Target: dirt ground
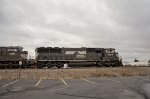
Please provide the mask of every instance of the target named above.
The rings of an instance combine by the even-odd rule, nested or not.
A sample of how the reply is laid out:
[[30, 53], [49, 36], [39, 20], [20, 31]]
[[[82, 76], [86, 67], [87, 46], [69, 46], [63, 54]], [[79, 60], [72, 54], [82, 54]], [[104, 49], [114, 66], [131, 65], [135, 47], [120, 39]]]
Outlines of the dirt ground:
[[150, 67], [118, 67], [114, 68], [91, 68], [73, 69], [10, 69], [0, 70], [0, 79], [6, 79], [10, 80], [19, 79], [58, 79], [62, 78], [71, 79], [82, 78], [97, 77], [106, 76], [110, 77], [127, 76], [139, 76], [150, 75]]

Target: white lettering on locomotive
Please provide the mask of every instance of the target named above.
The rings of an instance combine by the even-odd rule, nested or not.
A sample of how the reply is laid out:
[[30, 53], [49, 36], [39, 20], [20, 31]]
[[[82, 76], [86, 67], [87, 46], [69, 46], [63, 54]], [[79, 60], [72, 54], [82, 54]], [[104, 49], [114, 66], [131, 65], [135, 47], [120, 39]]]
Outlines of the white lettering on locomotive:
[[77, 60], [78, 59], [82, 59], [86, 58], [85, 55], [81, 54], [83, 55], [76, 55]]
[[65, 54], [80, 54], [78, 55], [82, 54], [86, 54], [86, 51], [65, 51]]

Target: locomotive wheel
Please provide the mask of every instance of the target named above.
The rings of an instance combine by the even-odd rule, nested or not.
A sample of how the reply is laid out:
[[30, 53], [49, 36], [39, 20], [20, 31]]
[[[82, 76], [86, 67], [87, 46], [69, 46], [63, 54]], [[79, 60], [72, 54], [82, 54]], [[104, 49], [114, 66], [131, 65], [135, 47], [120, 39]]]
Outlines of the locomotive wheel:
[[49, 68], [52, 68], [53, 67], [51, 63], [47, 64], [48, 69]]
[[100, 63], [96, 64], [96, 67], [100, 67], [104, 66]]
[[63, 64], [61, 63], [57, 63], [57, 67], [56, 65], [57, 68], [62, 68], [63, 66]]

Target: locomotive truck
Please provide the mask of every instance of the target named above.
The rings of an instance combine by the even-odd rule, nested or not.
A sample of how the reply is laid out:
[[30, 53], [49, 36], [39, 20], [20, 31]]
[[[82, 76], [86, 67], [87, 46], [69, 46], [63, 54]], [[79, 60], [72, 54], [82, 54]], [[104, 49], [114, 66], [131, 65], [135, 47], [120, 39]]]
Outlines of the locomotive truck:
[[63, 48], [55, 47], [39, 47], [35, 49], [36, 57], [36, 64], [38, 68], [41, 68], [46, 67], [50, 68], [56, 66], [54, 67], [60, 68], [64, 66], [64, 64], [68, 64], [70, 66], [96, 66], [98, 67], [105, 66], [109, 67], [108, 66], [116, 67], [114, 66], [122, 66], [122, 60], [120, 59], [117, 51], [116, 53], [114, 48], [88, 48], [84, 47], [78, 48], [69, 48], [61, 47]]
[[27, 62], [27, 58], [28, 52], [27, 51], [23, 51], [23, 47], [17, 46], [10, 46], [6, 47], [0, 47], [0, 68], [14, 68], [25, 67]]

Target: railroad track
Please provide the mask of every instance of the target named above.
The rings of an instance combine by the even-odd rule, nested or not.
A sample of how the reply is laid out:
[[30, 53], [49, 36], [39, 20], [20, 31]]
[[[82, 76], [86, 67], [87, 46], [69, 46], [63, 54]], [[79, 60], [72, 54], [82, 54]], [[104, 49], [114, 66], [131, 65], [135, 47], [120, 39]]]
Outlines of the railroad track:
[[10, 68], [0, 69], [1, 70], [20, 70], [18, 69], [27, 70], [36, 70], [34, 69], [41, 70], [62, 70], [75, 69], [97, 69], [110, 68], [116, 69], [121, 68], [150, 68], [150, 66], [125, 66], [111, 67], [96, 67], [92, 66], [94, 67], [75, 67], [61, 68], [21, 68], [15, 69], [17, 68], [12, 69], [14, 68]]

